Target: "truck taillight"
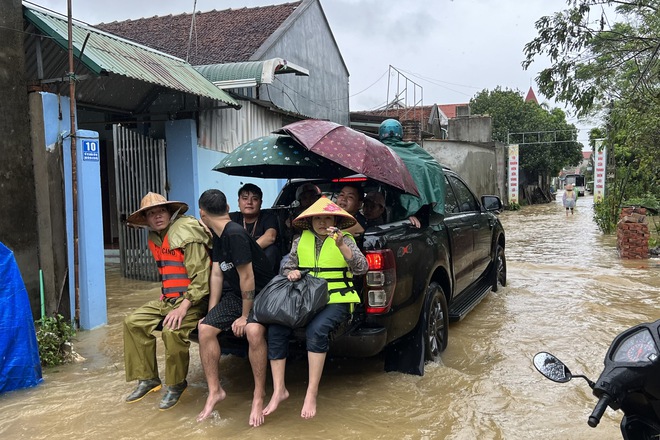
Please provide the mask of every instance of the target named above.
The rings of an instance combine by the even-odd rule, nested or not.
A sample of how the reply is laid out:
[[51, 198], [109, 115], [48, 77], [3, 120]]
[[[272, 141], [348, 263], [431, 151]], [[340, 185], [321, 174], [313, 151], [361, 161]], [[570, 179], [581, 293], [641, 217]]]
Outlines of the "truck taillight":
[[365, 282], [363, 290], [365, 294], [366, 304], [366, 312], [369, 314], [381, 314], [386, 313], [390, 310], [393, 298], [393, 294], [396, 283], [396, 270], [394, 256], [393, 252], [388, 249], [381, 250], [367, 251], [365, 254], [369, 266], [369, 270], [365, 277]]

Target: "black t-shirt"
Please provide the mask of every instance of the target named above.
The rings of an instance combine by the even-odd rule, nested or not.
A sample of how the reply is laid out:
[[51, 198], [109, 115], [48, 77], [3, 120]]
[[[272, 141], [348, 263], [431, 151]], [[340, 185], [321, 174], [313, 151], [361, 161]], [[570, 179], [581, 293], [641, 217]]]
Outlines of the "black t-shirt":
[[277, 236], [275, 242], [263, 249], [266, 255], [271, 262], [273, 269], [276, 271], [280, 263], [281, 257], [279, 244], [281, 240], [279, 230], [279, 224], [277, 216], [270, 212], [260, 211], [258, 218], [254, 223], [244, 223], [244, 218], [242, 213], [240, 211], [229, 213], [231, 220], [244, 227], [250, 237], [256, 240], [262, 236], [267, 230], [272, 228], [277, 231]]
[[228, 289], [240, 297], [241, 293], [239, 274], [235, 267], [252, 262], [255, 280], [255, 293], [259, 292], [274, 276], [271, 263], [254, 239], [250, 237], [240, 224], [233, 222], [228, 222], [220, 237], [213, 233], [213, 249], [212, 262], [218, 262], [223, 273], [223, 292]]
[[248, 233], [248, 235], [252, 236], [255, 240], [261, 237], [268, 229], [272, 228], [279, 232], [278, 218], [273, 213], [269, 212], [260, 211], [257, 221], [253, 223], [244, 223], [244, 219], [243, 215], [240, 211], [229, 213], [232, 221], [244, 226], [245, 229]]

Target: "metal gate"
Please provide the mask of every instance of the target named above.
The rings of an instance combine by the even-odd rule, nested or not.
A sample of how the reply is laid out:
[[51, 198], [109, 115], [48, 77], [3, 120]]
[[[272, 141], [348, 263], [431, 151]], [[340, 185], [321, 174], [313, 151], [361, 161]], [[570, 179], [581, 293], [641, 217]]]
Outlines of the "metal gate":
[[139, 208], [142, 197], [149, 192], [159, 193], [166, 196], [166, 182], [165, 141], [150, 138], [118, 125], [113, 125], [113, 135], [115, 150], [115, 170], [117, 198], [117, 209], [119, 229], [120, 262], [123, 276], [127, 278], [152, 281], [160, 280], [156, 265], [147, 244], [148, 229], [137, 229], [127, 227], [125, 221], [130, 214]]

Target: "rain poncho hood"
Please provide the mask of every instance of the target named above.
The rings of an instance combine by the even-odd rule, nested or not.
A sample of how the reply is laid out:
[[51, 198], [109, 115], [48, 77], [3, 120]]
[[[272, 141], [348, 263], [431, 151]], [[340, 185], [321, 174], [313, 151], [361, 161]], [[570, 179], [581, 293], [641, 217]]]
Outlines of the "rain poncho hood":
[[408, 217], [415, 214], [421, 208], [426, 205], [431, 204], [436, 213], [444, 215], [445, 199], [445, 180], [442, 168], [435, 158], [426, 151], [417, 143], [400, 141], [395, 139], [383, 139], [383, 143], [394, 150], [401, 158], [404, 162], [413, 178], [421, 197], [418, 197], [401, 193], [399, 202], [403, 211], [405, 211], [402, 216]]

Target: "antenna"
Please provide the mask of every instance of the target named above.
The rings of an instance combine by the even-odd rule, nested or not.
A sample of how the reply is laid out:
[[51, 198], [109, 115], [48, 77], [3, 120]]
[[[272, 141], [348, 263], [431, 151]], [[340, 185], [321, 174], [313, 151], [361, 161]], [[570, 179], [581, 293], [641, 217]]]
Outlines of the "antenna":
[[186, 57], [186, 62], [190, 61], [189, 60], [190, 50], [191, 47], [193, 30], [195, 26], [195, 16], [196, 6], [197, 0], [193, 0], [193, 9], [191, 17], [191, 23], [189, 35], [189, 40], [187, 52]]

